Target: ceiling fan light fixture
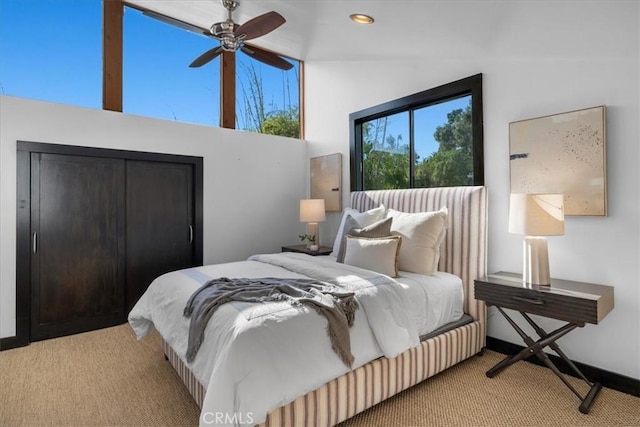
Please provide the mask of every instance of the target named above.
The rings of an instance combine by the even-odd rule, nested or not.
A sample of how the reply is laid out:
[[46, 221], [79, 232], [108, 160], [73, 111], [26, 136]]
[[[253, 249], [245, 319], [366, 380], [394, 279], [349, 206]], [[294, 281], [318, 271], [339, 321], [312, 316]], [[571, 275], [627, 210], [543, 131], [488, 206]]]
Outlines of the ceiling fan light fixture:
[[222, 50], [230, 52], [234, 52], [242, 47], [243, 45], [242, 39], [235, 38], [233, 37], [224, 37], [220, 39]]
[[374, 18], [368, 15], [364, 14], [357, 13], [355, 14], [351, 14], [350, 17], [351, 20], [359, 24], [371, 24], [374, 22]]

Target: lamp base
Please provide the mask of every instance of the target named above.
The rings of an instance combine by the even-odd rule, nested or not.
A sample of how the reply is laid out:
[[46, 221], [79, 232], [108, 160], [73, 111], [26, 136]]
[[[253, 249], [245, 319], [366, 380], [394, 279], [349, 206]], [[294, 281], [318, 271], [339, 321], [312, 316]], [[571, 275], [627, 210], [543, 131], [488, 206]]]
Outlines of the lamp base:
[[318, 235], [319, 228], [319, 224], [317, 223], [307, 223], [307, 235], [311, 236], [315, 236], [315, 238], [314, 242], [307, 241], [307, 248], [311, 250], [311, 246], [316, 245], [319, 247], [319, 233]]
[[528, 284], [550, 286], [550, 276], [548, 258], [548, 251], [547, 238], [540, 236], [525, 236], [523, 243], [523, 282]]

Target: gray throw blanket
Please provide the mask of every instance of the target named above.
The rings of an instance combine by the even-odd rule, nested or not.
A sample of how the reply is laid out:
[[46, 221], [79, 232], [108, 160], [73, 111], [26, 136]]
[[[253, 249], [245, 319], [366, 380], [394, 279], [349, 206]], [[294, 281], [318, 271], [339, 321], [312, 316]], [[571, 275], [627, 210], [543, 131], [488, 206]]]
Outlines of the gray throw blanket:
[[342, 361], [351, 369], [354, 358], [351, 351], [349, 328], [353, 325], [357, 303], [352, 292], [342, 292], [332, 284], [310, 279], [276, 278], [217, 278], [206, 283], [190, 297], [184, 310], [184, 316], [191, 318], [189, 329], [188, 344], [186, 356], [187, 362], [193, 361], [204, 339], [204, 331], [215, 310], [225, 303], [236, 301], [255, 303], [278, 301], [286, 301], [295, 306], [308, 306], [328, 320], [327, 330], [333, 349]]

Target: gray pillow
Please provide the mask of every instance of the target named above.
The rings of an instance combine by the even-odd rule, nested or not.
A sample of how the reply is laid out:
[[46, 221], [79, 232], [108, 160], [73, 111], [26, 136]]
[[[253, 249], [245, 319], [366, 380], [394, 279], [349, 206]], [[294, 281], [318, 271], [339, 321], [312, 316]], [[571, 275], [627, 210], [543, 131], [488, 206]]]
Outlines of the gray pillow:
[[392, 218], [391, 217], [383, 219], [363, 228], [361, 228], [359, 223], [350, 215], [347, 215], [343, 229], [343, 236], [337, 256], [337, 262], [344, 263], [345, 245], [346, 236], [373, 238], [387, 237], [391, 235]]

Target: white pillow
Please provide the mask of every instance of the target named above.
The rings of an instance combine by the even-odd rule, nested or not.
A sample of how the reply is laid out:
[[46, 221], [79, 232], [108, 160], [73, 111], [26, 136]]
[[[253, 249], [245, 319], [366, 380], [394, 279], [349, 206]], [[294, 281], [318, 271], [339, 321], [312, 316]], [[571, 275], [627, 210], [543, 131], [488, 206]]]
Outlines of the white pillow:
[[344, 262], [345, 264], [354, 266], [377, 272], [392, 277], [397, 277], [398, 269], [398, 260], [399, 250], [401, 246], [401, 240], [400, 236], [392, 236], [381, 238], [374, 238], [354, 237], [347, 235], [345, 239]]
[[349, 230], [344, 230], [346, 219], [348, 215], [352, 216], [362, 228], [366, 227], [384, 218], [386, 213], [386, 209], [382, 203], [379, 207], [361, 213], [357, 209], [349, 208], [344, 209], [341, 221], [334, 242], [332, 255], [337, 256], [345, 234]]
[[389, 209], [386, 216], [393, 218], [391, 229], [392, 234], [401, 236], [403, 241], [399, 256], [399, 270], [428, 275], [437, 271], [440, 254], [440, 246], [446, 234], [447, 217], [448, 211], [444, 206], [439, 211], [431, 212], [407, 213]]

